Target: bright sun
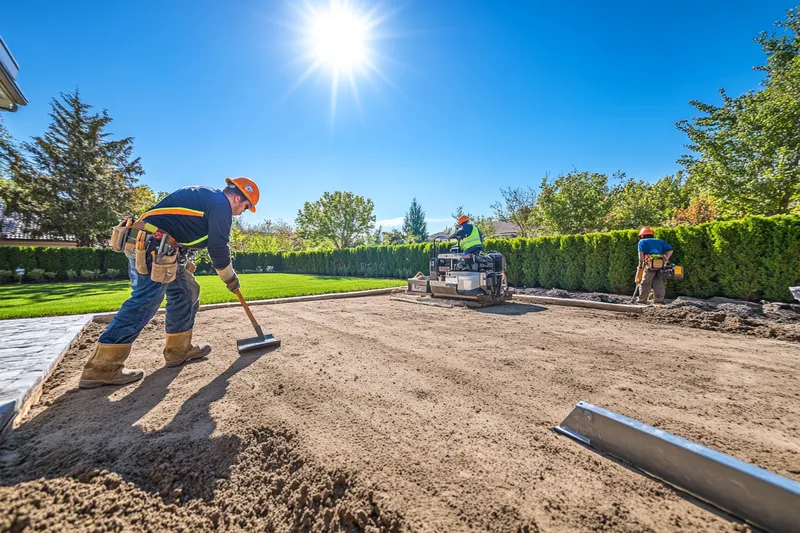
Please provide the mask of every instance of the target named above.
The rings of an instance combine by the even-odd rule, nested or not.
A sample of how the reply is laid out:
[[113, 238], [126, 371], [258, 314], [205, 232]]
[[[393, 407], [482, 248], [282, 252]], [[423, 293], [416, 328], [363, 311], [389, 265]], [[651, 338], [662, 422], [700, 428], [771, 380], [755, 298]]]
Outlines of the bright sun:
[[317, 12], [312, 15], [309, 32], [314, 55], [317, 61], [325, 65], [332, 70], [341, 74], [360, 69], [364, 67], [368, 57], [369, 26], [367, 21], [348, 6], [336, 3], [331, 5], [327, 12]]
[[371, 82], [373, 74], [393, 86], [391, 82], [378, 66], [376, 61], [382, 56], [371, 46], [375, 40], [388, 37], [378, 34], [377, 29], [392, 15], [379, 12], [378, 6], [366, 11], [353, 0], [329, 0], [323, 3], [315, 3], [308, 0], [302, 3], [296, 2], [290, 4], [301, 17], [300, 25], [290, 25], [293, 29], [302, 35], [301, 48], [301, 57], [308, 65], [304, 72], [289, 90], [290, 94], [313, 74], [328, 73], [331, 79], [330, 108], [331, 127], [334, 123], [340, 83], [345, 83], [349, 86], [360, 113], [361, 107], [357, 84], [357, 77], [364, 77]]

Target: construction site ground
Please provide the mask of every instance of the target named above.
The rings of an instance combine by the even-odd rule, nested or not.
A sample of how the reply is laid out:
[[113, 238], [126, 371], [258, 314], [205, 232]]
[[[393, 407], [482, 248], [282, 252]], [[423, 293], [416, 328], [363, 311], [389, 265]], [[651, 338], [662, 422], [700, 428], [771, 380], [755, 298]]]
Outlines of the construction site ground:
[[234, 339], [253, 336], [240, 308], [199, 313], [195, 339], [215, 347], [210, 358], [175, 369], [163, 368], [163, 317], [152, 321], [135, 345], [129, 364], [146, 369], [144, 381], [121, 388], [76, 389], [80, 370], [103, 326], [92, 324], [47, 383], [41, 400], [0, 446], [0, 530], [181, 531], [685, 531], [746, 531], [749, 527], [551, 431], [581, 399], [608, 408], [796, 480], [800, 480], [800, 353], [797, 343], [647, 321], [614, 312], [512, 303], [480, 310], [413, 305], [384, 296], [254, 308], [258, 320], [284, 342], [276, 351], [238, 356]]

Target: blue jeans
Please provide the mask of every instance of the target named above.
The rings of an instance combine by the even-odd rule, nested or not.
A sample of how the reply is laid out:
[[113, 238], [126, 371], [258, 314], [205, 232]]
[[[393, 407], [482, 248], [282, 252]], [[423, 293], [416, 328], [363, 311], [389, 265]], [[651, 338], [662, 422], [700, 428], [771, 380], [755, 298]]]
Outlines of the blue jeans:
[[[193, 328], [196, 314], [199, 307], [200, 288], [192, 273], [185, 269], [185, 265], [179, 265], [176, 280], [167, 284], [153, 282], [149, 274], [143, 275], [136, 270], [134, 258], [129, 258], [129, 276], [132, 288], [131, 297], [125, 301], [107, 328], [97, 341], [102, 344], [132, 344], [146, 324], [154, 317], [166, 294], [167, 299], [165, 328], [167, 333], [180, 333]], [[148, 271], [152, 262], [148, 256]]]

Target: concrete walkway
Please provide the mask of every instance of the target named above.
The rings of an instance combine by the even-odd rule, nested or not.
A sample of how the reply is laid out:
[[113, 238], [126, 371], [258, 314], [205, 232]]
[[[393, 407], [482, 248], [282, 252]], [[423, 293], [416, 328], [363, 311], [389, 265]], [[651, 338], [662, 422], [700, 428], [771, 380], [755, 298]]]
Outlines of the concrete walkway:
[[92, 315], [74, 315], [55, 317], [6, 320], [0, 321], [0, 438], [11, 427], [15, 418], [31, 404], [40, 394], [43, 383], [84, 328], [92, 319]]

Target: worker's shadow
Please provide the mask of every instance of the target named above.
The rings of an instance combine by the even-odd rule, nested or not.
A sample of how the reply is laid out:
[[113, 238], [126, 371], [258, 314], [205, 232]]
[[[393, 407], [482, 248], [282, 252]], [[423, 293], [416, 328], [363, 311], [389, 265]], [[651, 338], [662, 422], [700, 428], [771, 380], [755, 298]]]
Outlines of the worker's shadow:
[[[74, 389], [57, 398], [53, 404], [13, 432], [0, 447], [0, 486], [7, 486], [34, 479], [67, 476], [84, 479], [104, 470], [115, 472], [144, 490], [159, 493], [164, 496], [188, 498], [199, 497], [209, 498], [215, 480], [225, 477], [240, 448], [240, 439], [235, 436], [210, 437], [217, 426], [210, 412], [211, 404], [224, 397], [230, 378], [259, 359], [260, 353], [237, 358], [229, 368], [186, 400], [172, 419], [163, 425], [170, 413], [170, 400], [167, 396], [170, 385], [179, 375], [184, 367], [162, 368], [145, 377], [135, 389], [117, 401], [111, 397], [118, 388], [106, 387], [90, 390]], [[141, 420], [163, 401], [167, 402], [157, 415]], [[172, 492], [179, 487], [182, 492]]]

